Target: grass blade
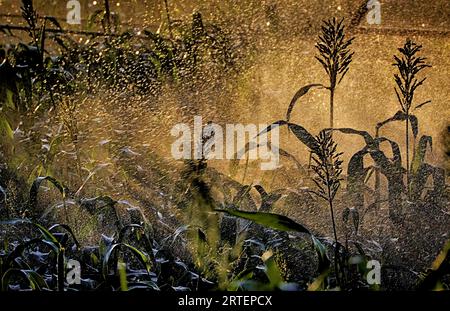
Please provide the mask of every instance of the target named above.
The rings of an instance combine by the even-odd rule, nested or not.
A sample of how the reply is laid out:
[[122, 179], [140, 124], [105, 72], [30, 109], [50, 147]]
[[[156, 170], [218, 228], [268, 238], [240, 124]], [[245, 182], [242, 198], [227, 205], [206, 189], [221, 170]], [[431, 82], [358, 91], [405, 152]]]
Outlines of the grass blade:
[[296, 92], [291, 101], [288, 108], [286, 115], [286, 121], [289, 122], [290, 120], [291, 114], [294, 107], [298, 100], [303, 96], [308, 93], [308, 92], [311, 88], [318, 87], [322, 88], [325, 87], [321, 84], [310, 84], [301, 88]]
[[33, 209], [37, 204], [38, 193], [43, 181], [49, 181], [61, 194], [63, 198], [64, 199], [65, 199], [68, 189], [60, 182], [54, 178], [50, 176], [46, 176], [44, 177], [39, 177], [35, 179], [31, 187], [29, 195], [29, 201], [28, 206], [29, 204], [30, 209]]
[[122, 247], [126, 249], [130, 250], [133, 254], [145, 268], [147, 272], [150, 272], [151, 266], [151, 262], [146, 254], [134, 247], [128, 244], [124, 243], [114, 243], [116, 244], [112, 244], [106, 252], [102, 262], [102, 271], [104, 278], [106, 278], [108, 274], [108, 270], [110, 265], [110, 261], [114, 254], [116, 250]]
[[1, 281], [2, 285], [2, 291], [7, 291], [8, 289], [8, 285], [10, 282], [12, 277], [17, 274], [23, 276], [28, 282], [32, 290], [35, 290], [40, 291], [43, 289], [48, 289], [48, 286], [42, 276], [41, 276], [36, 272], [32, 270], [16, 269], [8, 269], [4, 274]]
[[78, 248], [80, 247], [80, 244], [76, 238], [74, 233], [71, 228], [67, 225], [63, 224], [54, 224], [56, 225], [52, 225], [48, 230], [50, 232], [58, 228], [62, 228], [66, 230], [72, 237], [75, 243]]
[[311, 234], [309, 230], [302, 225], [285, 216], [277, 214], [270, 213], [256, 212], [249, 212], [236, 210], [232, 210], [216, 209], [217, 212], [221, 212], [226, 213], [230, 215], [252, 221], [258, 224], [274, 229], [282, 231], [293, 231], [303, 233]]

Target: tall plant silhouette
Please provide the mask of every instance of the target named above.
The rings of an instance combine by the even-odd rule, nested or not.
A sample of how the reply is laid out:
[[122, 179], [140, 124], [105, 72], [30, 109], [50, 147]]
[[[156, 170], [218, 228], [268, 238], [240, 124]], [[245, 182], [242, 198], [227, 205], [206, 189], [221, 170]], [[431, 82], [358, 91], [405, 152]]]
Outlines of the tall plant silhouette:
[[327, 131], [323, 130], [316, 138], [317, 146], [311, 150], [313, 155], [312, 159], [314, 163], [310, 166], [315, 173], [313, 180], [317, 187], [317, 191], [312, 192], [328, 203], [330, 210], [332, 224], [335, 243], [335, 271], [338, 284], [340, 284], [338, 266], [338, 256], [339, 254], [338, 241], [333, 203], [335, 197], [343, 179], [341, 177], [343, 161], [340, 158], [342, 153], [337, 152], [337, 145], [332, 138], [331, 131]]
[[348, 71], [349, 70], [349, 66], [352, 61], [353, 52], [349, 48], [354, 38], [346, 39], [345, 30], [343, 23], [343, 19], [338, 22], [335, 18], [324, 22], [321, 35], [319, 35], [319, 40], [316, 45], [316, 49], [319, 51], [319, 55], [314, 57], [322, 64], [329, 78], [329, 85], [327, 88], [330, 92], [330, 127], [334, 128], [334, 96], [336, 87], [342, 80]]
[[292, 112], [299, 99], [308, 93], [312, 89], [326, 89], [330, 91], [330, 128], [334, 128], [334, 98], [336, 87], [340, 83], [347, 73], [354, 54], [349, 48], [355, 38], [346, 39], [345, 30], [343, 23], [343, 19], [339, 21], [334, 18], [324, 22], [319, 39], [315, 46], [319, 53], [315, 58], [321, 63], [329, 78], [329, 86], [318, 83], [314, 83], [303, 86], [297, 91], [291, 100], [286, 115], [286, 122], [290, 122]]
[[[418, 74], [424, 69], [431, 66], [425, 62], [427, 59], [416, 55], [421, 51], [422, 47], [409, 39], [408, 38], [403, 47], [398, 49], [401, 55], [399, 56], [394, 56], [395, 63], [393, 65], [397, 67], [398, 71], [394, 76], [396, 85], [395, 90], [398, 101], [401, 107], [401, 111], [396, 114], [398, 120], [405, 120], [406, 122], [405, 136], [406, 150], [406, 169], [407, 191], [409, 194], [410, 180], [410, 165], [409, 130], [410, 124], [411, 122], [414, 138], [417, 136], [417, 118], [410, 114], [413, 106], [415, 91], [423, 84], [426, 78], [418, 79]], [[429, 100], [414, 107], [414, 109], [418, 109], [431, 102]]]

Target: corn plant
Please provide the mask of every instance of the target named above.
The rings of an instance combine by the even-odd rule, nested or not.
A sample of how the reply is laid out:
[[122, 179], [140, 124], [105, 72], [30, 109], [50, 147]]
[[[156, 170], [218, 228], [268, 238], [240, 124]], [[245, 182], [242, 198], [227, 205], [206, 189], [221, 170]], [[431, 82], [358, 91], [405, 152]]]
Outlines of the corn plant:
[[426, 68], [431, 66], [426, 63], [426, 58], [417, 55], [423, 47], [408, 39], [405, 43], [403, 47], [398, 49], [401, 55], [400, 56], [394, 56], [395, 62], [393, 65], [398, 68], [398, 74], [394, 75], [396, 86], [395, 91], [398, 102], [401, 106], [401, 110], [394, 117], [395, 120], [404, 120], [406, 125], [405, 131], [406, 157], [406, 175], [408, 195], [410, 192], [410, 158], [409, 135], [409, 128], [411, 123], [414, 136], [414, 142], [417, 135], [417, 118], [411, 114], [412, 109], [416, 110], [431, 102], [432, 101], [426, 101], [417, 105], [414, 108], [414, 96], [416, 91], [424, 82], [426, 78], [420, 79], [418, 76], [420, 72]]
[[7, 291], [14, 275], [21, 275], [28, 281], [31, 289], [36, 290], [50, 289], [48, 284], [45, 278], [30, 267], [25, 260], [23, 254], [26, 250], [38, 245], [45, 245], [50, 248], [50, 254], [54, 255], [56, 282], [58, 291], [65, 291], [65, 272], [66, 250], [68, 239], [67, 234], [58, 234], [54, 232], [57, 229], [63, 229], [69, 233], [78, 248], [79, 244], [72, 231], [67, 225], [59, 224], [54, 225], [47, 229], [41, 225], [28, 219], [14, 219], [6, 221], [0, 222], [3, 225], [30, 225], [41, 233], [41, 237], [25, 241], [14, 248], [14, 249], [8, 256], [5, 262], [1, 264], [1, 287], [2, 291]]
[[[128, 290], [145, 288], [155, 290], [159, 288], [154, 280], [155, 276], [149, 271], [157, 266], [153, 252], [154, 241], [150, 235], [150, 226], [145, 221], [139, 224], [134, 223], [123, 225], [116, 209], [117, 202], [106, 196], [88, 199], [79, 199], [79, 207], [93, 214], [97, 214], [103, 211], [104, 206], [93, 210], [92, 207], [101, 201], [108, 208], [113, 209], [116, 222], [117, 231], [112, 238], [104, 237], [104, 242], [97, 255], [91, 252], [89, 263], [102, 273], [91, 277], [91, 282], [97, 282], [101, 288], [115, 287], [117, 278], [120, 282], [120, 288]], [[77, 248], [81, 247], [71, 228], [65, 224], [52, 225], [47, 229], [36, 221], [25, 218], [2, 221], [0, 225], [30, 225], [42, 234], [42, 238], [35, 238], [27, 240], [20, 244], [6, 257], [6, 261], [0, 260], [0, 268], [3, 290], [7, 290], [19, 276], [24, 276], [32, 290], [54, 289], [51, 284], [51, 269], [55, 269], [57, 289], [61, 291], [66, 289], [65, 281], [65, 266], [69, 235], [60, 233], [61, 229], [70, 234]], [[37, 199], [39, 190], [43, 182], [47, 181], [53, 185], [62, 195], [64, 210], [68, 224], [66, 200], [72, 194], [62, 183], [50, 176], [36, 178], [31, 187], [27, 208], [21, 215], [30, 215], [35, 219], [44, 219], [49, 212], [49, 208], [43, 211], [37, 211]], [[32, 250], [43, 245], [50, 246], [51, 250], [48, 256], [42, 255], [41, 261], [46, 263], [48, 271], [40, 272], [43, 268], [36, 268], [27, 263], [23, 253], [27, 250]], [[132, 254], [137, 262], [144, 266], [144, 272], [131, 269], [131, 265], [134, 261], [124, 259], [127, 254]], [[131, 245], [128, 240], [135, 234], [135, 244], [143, 245], [143, 250], [134, 245]], [[51, 257], [55, 257], [55, 262], [52, 266]], [[113, 265], [115, 274], [110, 274]], [[129, 265], [127, 269], [125, 262]]]
[[32, 40], [32, 43], [37, 46], [35, 47], [39, 50], [41, 46], [39, 44], [39, 40], [38, 19], [39, 17], [36, 11], [33, 6], [33, 1], [31, 0], [22, 0], [22, 4], [21, 8], [22, 16], [25, 20], [29, 27], [28, 32], [29, 35]]
[[36, 50], [37, 58], [30, 64], [26, 64], [29, 66], [29, 70], [35, 74], [37, 81], [41, 83], [43, 87], [47, 92], [53, 107], [56, 107], [56, 102], [54, 96], [54, 92], [49, 82], [52, 80], [58, 79], [59, 73], [58, 74], [53, 70], [49, 70], [46, 65], [45, 58], [45, 45], [47, 37], [46, 31], [48, 21], [59, 29], [62, 29], [60, 25], [54, 17], [46, 16], [43, 19], [43, 23], [39, 24], [39, 16], [34, 8], [32, 0], [22, 0], [22, 7], [21, 5], [22, 16], [28, 25], [28, 31], [29, 35], [32, 40], [32, 50]]
[[[104, 239], [105, 243], [101, 261], [101, 269], [103, 278], [105, 283], [103, 286], [110, 284], [110, 280], [115, 276], [119, 276], [120, 288], [123, 292], [129, 290], [129, 286], [158, 290], [159, 289], [157, 285], [151, 278], [151, 269], [157, 265], [153, 254], [152, 241], [144, 227], [138, 224], [131, 224], [126, 226], [125, 226], [118, 232], [117, 236], [110, 239]], [[132, 254], [134, 257], [144, 268], [144, 272], [137, 272], [134, 278], [139, 280], [129, 284], [127, 278], [127, 266], [125, 260], [128, 254]], [[145, 251], [125, 242], [125, 238], [128, 232], [136, 232], [137, 241], [142, 240], [143, 239], [146, 251]], [[114, 275], [110, 274], [111, 266], [113, 267]]]
[[[4, 259], [0, 260], [0, 269], [1, 291], [7, 291], [16, 281], [18, 276], [24, 278], [32, 290], [53, 290], [64, 291], [68, 288], [65, 282], [67, 254], [69, 247], [69, 237], [73, 240], [75, 248], [80, 250], [80, 245], [70, 227], [64, 224], [56, 224], [46, 228], [40, 224], [27, 219], [13, 219], [0, 222], [0, 225], [29, 225], [40, 233], [42, 237], [25, 240], [13, 248]], [[114, 238], [103, 238], [103, 250], [99, 255], [100, 259], [93, 253], [85, 249], [80, 251], [90, 253], [88, 264], [100, 267], [101, 274], [90, 276], [92, 281], [98, 282], [99, 288], [114, 287], [118, 279], [122, 290], [145, 289], [157, 290], [159, 289], [150, 270], [157, 265], [153, 253], [153, 242], [144, 226], [137, 224], [130, 224], [119, 230]], [[39, 249], [49, 247], [50, 253], [35, 252], [33, 256], [39, 256], [40, 261], [45, 263], [45, 268], [32, 266], [28, 260], [26, 253], [31, 250]], [[148, 253], [124, 241], [132, 233], [136, 233], [136, 242], [143, 241], [144, 246]], [[144, 272], [130, 269], [132, 262], [129, 258], [126, 262], [130, 264], [125, 266], [125, 259], [128, 254], [132, 254], [137, 261], [144, 267]], [[110, 273], [111, 266], [114, 266], [115, 275]], [[53, 273], [56, 277], [56, 283], [54, 280]]]
[[349, 69], [349, 66], [352, 61], [352, 57], [354, 53], [349, 50], [349, 47], [354, 39], [355, 38], [347, 39], [345, 33], [345, 28], [343, 24], [343, 19], [339, 22], [334, 18], [331, 20], [325, 21], [322, 27], [322, 33], [319, 38], [316, 48], [319, 52], [319, 56], [315, 58], [320, 62], [329, 78], [329, 85], [327, 88], [330, 92], [330, 128], [334, 128], [334, 98], [336, 86], [342, 81]]
[[315, 174], [313, 180], [317, 187], [317, 191], [313, 191], [314, 194], [326, 201], [329, 206], [334, 237], [336, 246], [335, 247], [335, 272], [338, 284], [340, 283], [338, 264], [338, 254], [339, 250], [338, 245], [338, 238], [336, 228], [336, 224], [333, 203], [341, 184], [342, 162], [341, 158], [342, 153], [337, 152], [337, 145], [333, 140], [330, 131], [322, 131], [316, 138], [318, 146], [314, 149], [312, 149], [312, 159], [314, 163], [311, 167]]
[[286, 121], [289, 122], [294, 107], [299, 99], [306, 94], [312, 89], [317, 88], [321, 89], [324, 88], [330, 92], [330, 128], [334, 128], [334, 99], [336, 87], [343, 79], [349, 70], [350, 63], [352, 62], [353, 53], [349, 48], [355, 38], [346, 39], [345, 28], [343, 24], [343, 19], [338, 21], [334, 18], [324, 22], [322, 28], [322, 32], [316, 45], [319, 55], [315, 57], [320, 63], [324, 69], [329, 79], [329, 84], [328, 86], [318, 83], [313, 83], [300, 88], [293, 97], [289, 105], [286, 115]]
[[[185, 218], [187, 223], [185, 229], [196, 267], [206, 279], [217, 281], [219, 288], [226, 288], [229, 282], [228, 277], [228, 273], [231, 262], [236, 260], [242, 246], [242, 240], [236, 236], [234, 240], [228, 243], [225, 237], [222, 241], [221, 230], [222, 226], [226, 222], [222, 220], [213, 212], [218, 203], [213, 199], [210, 186], [206, 183], [205, 179], [207, 172], [208, 164], [204, 153], [201, 160], [190, 160], [186, 162], [186, 168], [183, 173], [183, 177], [187, 182], [187, 189], [181, 206], [186, 206]], [[203, 137], [202, 143], [203, 149], [205, 146], [205, 137]]]

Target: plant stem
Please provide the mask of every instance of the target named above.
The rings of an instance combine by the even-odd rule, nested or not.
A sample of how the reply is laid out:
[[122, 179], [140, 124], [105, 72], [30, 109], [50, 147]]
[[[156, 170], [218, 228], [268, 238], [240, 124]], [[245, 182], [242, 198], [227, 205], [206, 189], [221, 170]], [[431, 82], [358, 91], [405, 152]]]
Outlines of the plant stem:
[[[328, 161], [325, 166], [326, 179], [327, 183], [328, 200], [332, 222], [333, 231], [335, 242], [335, 248], [334, 246], [335, 256], [334, 261], [336, 278], [337, 284], [340, 286], [341, 283], [338, 268], [338, 239], [336, 229], [336, 224], [334, 215], [333, 202], [333, 197], [331, 189], [332, 180], [329, 168]], [[324, 153], [325, 155], [325, 151], [324, 149]]]
[[165, 9], [168, 22], [168, 26], [170, 39], [173, 39], [172, 26], [171, 18], [170, 16], [169, 9], [168, 0], [164, 0], [165, 5]]
[[409, 170], [410, 172], [409, 157], [409, 110], [406, 110], [406, 131], [405, 135], [406, 141], [406, 188], [406, 192], [409, 199], [410, 190], [409, 192], [410, 178]]
[[330, 88], [330, 128], [333, 128], [334, 126], [334, 97], [335, 87], [332, 85]]
[[[380, 208], [381, 195], [380, 186], [381, 180], [381, 176], [379, 168], [376, 167], [375, 170], [375, 186], [374, 184], [375, 190], [375, 201], [377, 212]], [[379, 129], [377, 126], [376, 131], [376, 139], [380, 138], [379, 137]], [[379, 149], [379, 144], [377, 141], [376, 146], [376, 148]]]
[[328, 187], [328, 200], [332, 222], [333, 231], [335, 242], [335, 248], [334, 246], [335, 256], [334, 261], [337, 284], [340, 286], [340, 278], [338, 268], [338, 239], [336, 229], [336, 224], [334, 214], [333, 203], [333, 199], [332, 199], [330, 187]]
[[331, 214], [333, 228], [333, 232], [334, 236], [336, 242], [338, 242], [337, 234], [336, 229], [336, 225], [334, 216], [333, 201], [330, 199], [329, 203]]
[[110, 33], [111, 33], [110, 16], [110, 9], [109, 0], [105, 0], [104, 5], [105, 3], [105, 23], [106, 27], [105, 32], [109, 34]]

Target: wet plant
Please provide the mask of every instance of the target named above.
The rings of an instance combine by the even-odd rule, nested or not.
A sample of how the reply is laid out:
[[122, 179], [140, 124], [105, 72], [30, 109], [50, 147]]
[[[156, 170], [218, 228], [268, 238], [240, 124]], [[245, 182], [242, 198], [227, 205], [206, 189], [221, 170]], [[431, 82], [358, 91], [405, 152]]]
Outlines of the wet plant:
[[350, 65], [354, 54], [350, 49], [352, 43], [354, 38], [347, 39], [345, 32], [344, 19], [338, 21], [334, 18], [323, 22], [321, 29], [322, 31], [315, 46], [319, 53], [319, 55], [315, 57], [320, 63], [324, 69], [329, 79], [329, 85], [325, 85], [320, 83], [314, 83], [301, 87], [293, 96], [288, 107], [285, 120], [288, 122], [290, 121], [292, 112], [299, 99], [307, 94], [311, 89], [327, 89], [330, 93], [330, 104], [329, 127], [334, 129], [334, 103], [336, 87], [339, 85], [349, 70]]
[[[107, 196], [81, 199], [78, 206], [70, 206], [94, 214], [106, 214], [103, 207], [97, 207], [97, 203], [101, 203], [114, 210], [116, 219], [115, 225], [116, 230], [111, 237], [103, 235], [100, 243], [95, 247], [82, 247], [78, 241], [72, 228], [66, 223], [77, 223], [66, 217], [65, 224], [59, 223], [47, 226], [49, 211], [55, 208], [50, 206], [44, 213], [36, 210], [38, 192], [45, 180], [49, 182], [60, 191], [65, 202], [70, 191], [54, 178], [50, 177], [39, 177], [33, 184], [30, 191], [28, 206], [28, 211], [35, 212], [21, 213], [25, 217], [27, 213], [31, 218], [19, 218], [0, 221], [0, 226], [8, 226], [12, 232], [17, 230], [10, 228], [20, 226], [20, 235], [9, 243], [10, 235], [2, 237], [2, 244], [5, 248], [0, 254], [0, 270], [1, 290], [6, 291], [30, 288], [34, 290], [92, 290], [96, 289], [131, 290], [137, 289], [158, 290], [156, 271], [159, 267], [154, 255], [156, 244], [153, 238], [151, 227], [144, 217], [136, 217], [135, 212], [130, 219], [135, 222], [124, 224], [115, 207], [117, 202]], [[83, 265], [82, 283], [77, 285], [69, 284], [65, 277], [68, 271], [67, 263], [68, 259], [75, 259]], [[63, 203], [64, 213], [67, 217], [66, 204]], [[36, 230], [27, 231], [27, 227]], [[41, 235], [36, 238], [36, 231]]]
[[[1, 288], [3, 292], [8, 290], [15, 275], [23, 276], [28, 282], [32, 290], [39, 290], [50, 289], [49, 282], [53, 283], [58, 291], [64, 291], [65, 287], [65, 276], [66, 248], [68, 247], [69, 235], [73, 239], [75, 247], [79, 247], [79, 244], [69, 226], [61, 224], [57, 224], [47, 228], [36, 222], [26, 219], [14, 219], [0, 222], [1, 225], [30, 225], [40, 233], [41, 237], [23, 241], [22, 243], [18, 245], [9, 253], [5, 261], [1, 260]], [[35, 252], [34, 254], [41, 261], [52, 261], [54, 265], [40, 268], [47, 273], [42, 275], [31, 267], [27, 262], [27, 257], [24, 256], [24, 252], [37, 246], [41, 244], [43, 248], [49, 248], [50, 253]], [[68, 233], [56, 233], [58, 229]], [[50, 272], [45, 270], [50, 268]]]
[[95, 11], [89, 18], [89, 26], [91, 27], [96, 23], [100, 24], [103, 30], [107, 34], [109, 34], [118, 32], [120, 24], [120, 16], [116, 13], [111, 11], [110, 4], [109, 0], [104, 0], [103, 3], [104, 8]]
[[21, 9], [23, 18], [24, 18], [29, 27], [28, 32], [28, 33], [32, 40], [32, 43], [37, 46], [35, 47], [38, 49], [40, 48], [39, 43], [39, 38], [38, 19], [38, 15], [36, 11], [33, 6], [33, 1], [31, 0], [23, 0], [22, 3]]
[[[402, 119], [405, 121], [406, 169], [406, 180], [408, 195], [410, 192], [410, 158], [409, 135], [409, 128], [411, 122], [413, 132], [417, 134], [417, 118], [411, 114], [412, 109], [416, 110], [431, 102], [432, 101], [426, 101], [417, 105], [414, 108], [414, 96], [416, 91], [424, 82], [426, 78], [419, 78], [419, 75], [425, 68], [432, 67], [426, 63], [426, 58], [417, 55], [422, 50], [422, 46], [408, 39], [402, 48], [399, 48], [400, 56], [394, 56], [395, 62], [393, 65], [398, 68], [398, 74], [394, 75], [396, 86], [395, 90], [398, 102], [401, 108], [401, 112], [396, 115], [398, 119]], [[415, 141], [416, 134], [414, 136], [414, 143]]]
[[338, 254], [339, 250], [338, 245], [339, 240], [337, 235], [335, 213], [333, 205], [334, 200], [343, 179], [341, 176], [343, 162], [340, 158], [343, 153], [337, 151], [337, 145], [333, 140], [330, 131], [321, 131], [317, 138], [317, 148], [312, 150], [312, 159], [314, 162], [311, 167], [315, 174], [313, 180], [317, 187], [317, 191], [311, 191], [316, 195], [327, 202], [330, 210], [331, 220], [335, 242], [335, 272], [338, 284], [340, 283], [339, 274]]
[[[340, 154], [336, 152], [336, 147], [332, 142], [331, 133], [328, 138], [325, 133], [337, 132], [361, 136], [365, 142], [364, 148], [354, 154], [348, 163], [346, 183], [347, 183], [346, 196], [353, 206], [345, 208], [343, 216], [346, 225], [351, 217], [356, 235], [366, 212], [382, 202], [387, 201], [389, 205], [389, 216], [394, 223], [401, 223], [406, 215], [405, 201], [408, 196], [414, 200], [413, 204], [423, 204], [424, 200], [440, 201], [445, 188], [445, 173], [441, 168], [435, 167], [425, 162], [425, 156], [432, 143], [431, 137], [422, 136], [418, 145], [415, 149], [413, 165], [409, 165], [411, 172], [411, 180], [408, 185], [412, 195], [410, 197], [403, 178], [406, 171], [402, 164], [401, 150], [398, 143], [386, 137], [380, 137], [379, 129], [389, 122], [410, 120], [415, 138], [418, 134], [418, 122], [416, 117], [410, 113], [400, 111], [393, 117], [377, 124], [376, 136], [372, 137], [368, 132], [356, 130], [351, 128], [332, 128], [322, 131], [317, 138], [310, 133], [303, 126], [289, 122], [292, 111], [299, 98], [305, 95], [310, 89], [323, 86], [319, 84], [310, 84], [300, 89], [293, 97], [286, 113], [286, 119], [275, 122], [258, 135], [263, 135], [269, 131], [275, 126], [287, 126], [290, 132], [312, 152], [314, 164], [312, 169], [316, 176], [311, 176], [319, 191], [309, 190], [329, 203], [332, 212], [332, 202], [343, 178], [339, 177], [342, 172]], [[348, 285], [347, 281], [351, 279], [351, 267], [348, 263], [351, 257], [347, 239], [344, 247], [338, 242], [335, 223], [333, 215], [332, 222], [335, 240], [334, 244], [336, 277], [342, 276], [345, 280], [337, 280], [340, 286], [344, 287]], [[383, 201], [375, 195], [375, 201], [365, 208], [365, 192], [372, 193], [367, 183], [374, 172], [381, 173], [387, 180], [387, 199]], [[411, 71], [413, 72], [424, 69], [423, 58], [414, 60], [420, 67]], [[366, 168], [364, 158], [369, 155], [375, 164]], [[410, 84], [414, 86], [414, 90], [422, 84], [424, 80], [410, 80]], [[390, 147], [393, 157], [388, 156], [382, 148], [386, 144]], [[426, 187], [427, 180], [432, 175], [433, 187]], [[374, 187], [379, 190], [380, 183], [378, 174], [376, 174], [377, 180]], [[359, 245], [358, 250], [361, 257], [367, 258]], [[332, 161], [326, 160], [328, 148], [330, 152]], [[335, 172], [330, 175], [330, 171], [327, 172], [327, 167], [335, 168]], [[418, 110], [430, 101], [417, 105]], [[246, 146], [246, 153], [250, 147]], [[402, 73], [405, 77], [409, 74]], [[400, 76], [396, 80], [401, 81]], [[324, 149], [324, 145], [330, 147]]]
[[327, 88], [330, 92], [330, 128], [334, 128], [334, 97], [336, 88], [348, 72], [349, 66], [352, 61], [353, 52], [349, 48], [354, 38], [346, 39], [345, 28], [343, 24], [343, 19], [339, 21], [334, 18], [323, 23], [322, 32], [316, 45], [319, 55], [315, 57], [322, 65], [329, 79], [329, 85]]
[[46, 32], [48, 22], [60, 29], [62, 28], [54, 17], [46, 16], [43, 17], [43, 22], [39, 24], [40, 17], [34, 8], [32, 0], [22, 0], [22, 7], [21, 5], [22, 16], [28, 25], [28, 34], [32, 41], [30, 46], [23, 45], [28, 61], [26, 65], [36, 79], [36, 86], [46, 90], [54, 109], [56, 106], [56, 100], [54, 95], [55, 91], [53, 87], [54, 82], [59, 80], [64, 79], [64, 72], [60, 72], [51, 67], [51, 60], [45, 58], [47, 33]]

